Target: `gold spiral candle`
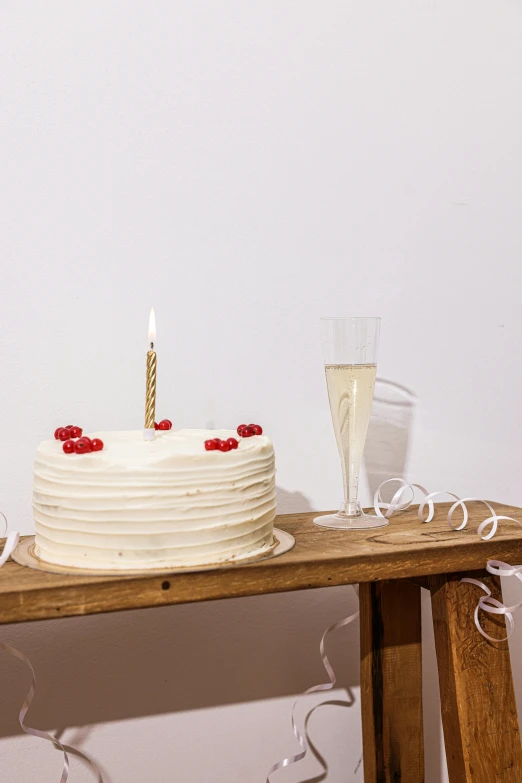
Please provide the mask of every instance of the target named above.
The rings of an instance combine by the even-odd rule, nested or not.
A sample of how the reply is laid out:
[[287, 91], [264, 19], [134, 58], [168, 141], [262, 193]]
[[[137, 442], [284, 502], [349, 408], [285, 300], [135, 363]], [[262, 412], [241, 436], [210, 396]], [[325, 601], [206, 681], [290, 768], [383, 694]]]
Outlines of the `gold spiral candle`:
[[156, 401], [157, 356], [154, 350], [154, 344], [156, 337], [156, 325], [154, 308], [151, 308], [149, 319], [149, 330], [148, 337], [150, 345], [150, 349], [147, 354], [146, 375], [146, 389], [145, 430], [144, 435], [147, 440], [153, 439], [155, 432], [154, 426]]
[[156, 403], [156, 388], [157, 366], [157, 354], [152, 350], [153, 344], [151, 342], [151, 349], [147, 354], [146, 388], [145, 429], [150, 429], [154, 430], [155, 413]]

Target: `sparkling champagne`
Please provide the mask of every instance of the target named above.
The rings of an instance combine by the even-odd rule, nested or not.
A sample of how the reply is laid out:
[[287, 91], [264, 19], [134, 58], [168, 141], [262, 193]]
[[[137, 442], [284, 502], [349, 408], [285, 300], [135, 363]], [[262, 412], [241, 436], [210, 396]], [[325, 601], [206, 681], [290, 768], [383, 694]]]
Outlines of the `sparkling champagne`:
[[356, 501], [357, 497], [360, 466], [370, 418], [376, 373], [376, 364], [326, 364], [325, 371], [331, 412], [337, 444], [342, 464], [345, 483], [345, 498]]

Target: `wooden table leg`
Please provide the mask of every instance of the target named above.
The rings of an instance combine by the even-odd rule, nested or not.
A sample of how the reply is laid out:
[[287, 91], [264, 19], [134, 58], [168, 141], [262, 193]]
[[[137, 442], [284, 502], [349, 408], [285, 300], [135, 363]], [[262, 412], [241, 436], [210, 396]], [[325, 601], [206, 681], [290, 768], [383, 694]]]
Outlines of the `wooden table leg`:
[[[522, 779], [522, 755], [509, 653], [507, 642], [489, 643], [474, 626], [473, 614], [479, 598], [483, 594], [478, 587], [459, 581], [465, 574], [446, 574], [430, 578], [430, 583], [445, 744], [450, 783], [520, 783]], [[481, 614], [483, 627], [489, 635], [499, 637], [505, 636], [503, 619]], [[491, 589], [494, 597], [502, 601], [500, 580], [485, 573], [466, 574], [479, 578]]]
[[361, 686], [364, 776], [365, 783], [424, 783], [424, 762], [422, 704], [422, 668], [420, 587], [404, 580], [360, 584], [361, 670]]

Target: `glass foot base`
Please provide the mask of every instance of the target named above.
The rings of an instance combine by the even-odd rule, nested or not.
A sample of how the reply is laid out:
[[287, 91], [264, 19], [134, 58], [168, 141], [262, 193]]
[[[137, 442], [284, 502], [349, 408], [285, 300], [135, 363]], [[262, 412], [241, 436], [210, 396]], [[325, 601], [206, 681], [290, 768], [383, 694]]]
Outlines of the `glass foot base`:
[[341, 513], [318, 516], [313, 521], [315, 525], [333, 529], [352, 530], [375, 528], [386, 526], [389, 524], [389, 520], [375, 515], [362, 514], [357, 516], [351, 516]]

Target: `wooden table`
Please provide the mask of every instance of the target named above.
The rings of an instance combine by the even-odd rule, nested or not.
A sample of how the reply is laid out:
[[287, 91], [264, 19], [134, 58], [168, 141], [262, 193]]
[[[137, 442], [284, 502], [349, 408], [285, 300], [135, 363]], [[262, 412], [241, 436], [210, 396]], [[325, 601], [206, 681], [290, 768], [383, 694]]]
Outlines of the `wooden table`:
[[[414, 509], [393, 516], [389, 527], [365, 531], [334, 531], [312, 525], [313, 513], [278, 516], [275, 525], [297, 537], [294, 549], [278, 558], [222, 570], [164, 576], [126, 577], [62, 576], [26, 569], [10, 561], [0, 571], [0, 623], [11, 623], [337, 585], [360, 583], [361, 681], [365, 783], [422, 783], [424, 776], [421, 670], [421, 588], [428, 588], [431, 594], [446, 752], [451, 783], [522, 783], [522, 753], [507, 643], [489, 644], [473, 625], [473, 613], [481, 592], [476, 586], [459, 583], [464, 574], [482, 579], [501, 600], [500, 582], [483, 571], [488, 558], [522, 564], [522, 528], [514, 523], [502, 522], [498, 534], [489, 542], [480, 541], [475, 530], [485, 514], [479, 505], [470, 510], [468, 528], [456, 534], [446, 526], [447, 504], [439, 504], [434, 520], [426, 525], [419, 522]], [[482, 624], [491, 635], [503, 636], [504, 622], [485, 617]], [[498, 512], [522, 520], [522, 509], [494, 504]]]

